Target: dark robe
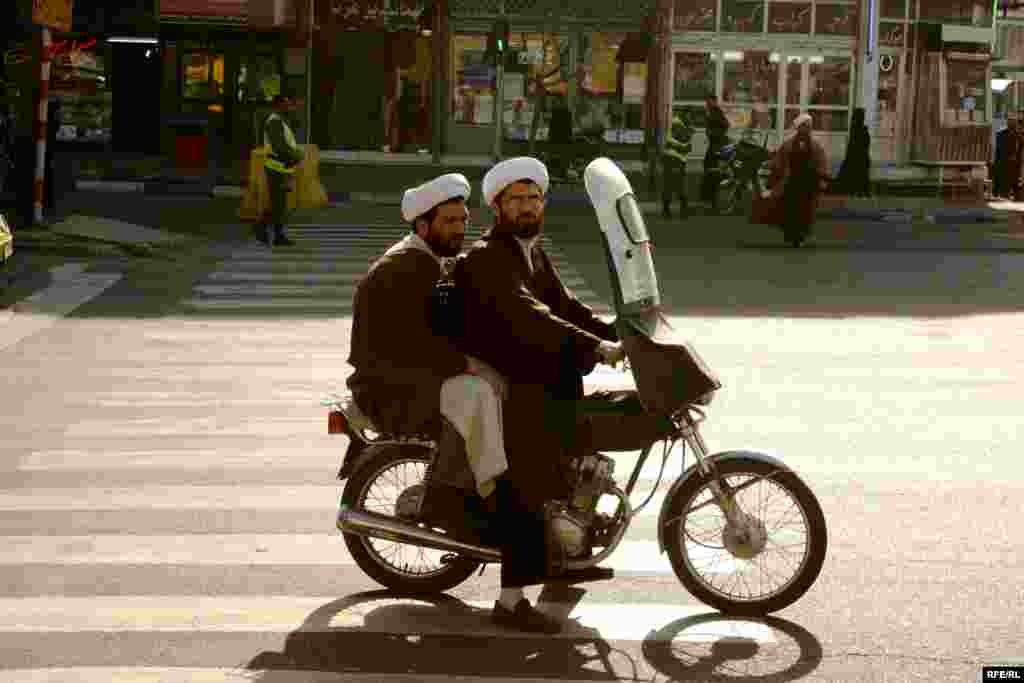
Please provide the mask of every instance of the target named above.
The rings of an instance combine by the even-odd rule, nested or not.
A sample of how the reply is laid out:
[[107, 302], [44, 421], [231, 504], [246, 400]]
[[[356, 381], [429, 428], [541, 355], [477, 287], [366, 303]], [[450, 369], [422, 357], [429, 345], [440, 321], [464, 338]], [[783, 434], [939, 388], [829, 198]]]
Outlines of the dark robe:
[[440, 427], [440, 389], [445, 380], [466, 370], [467, 359], [450, 340], [434, 333], [431, 323], [431, 307], [434, 288], [441, 274], [441, 264], [428, 252], [412, 247], [405, 247], [386, 254], [373, 264], [356, 289], [349, 361], [356, 371], [347, 379], [347, 384], [361, 410], [380, 428], [390, 433], [438, 435]]
[[829, 176], [827, 161], [823, 147], [811, 137], [806, 148], [797, 149], [798, 136], [794, 136], [781, 145], [772, 164], [772, 172], [768, 182], [773, 197], [782, 203], [781, 213], [783, 226], [808, 226], [814, 223], [821, 192], [821, 182]]
[[597, 362], [596, 349], [601, 340], [617, 340], [616, 332], [569, 292], [539, 242], [531, 251], [532, 273], [521, 244], [514, 236], [491, 230], [459, 260], [454, 276], [463, 298], [465, 327], [459, 341], [461, 350], [494, 366], [508, 381], [510, 393], [504, 405], [503, 426], [509, 469], [498, 481], [496, 521], [502, 554], [501, 587], [518, 587], [545, 582], [544, 522], [541, 511], [544, 501], [564, 497], [570, 491], [564, 468], [566, 457], [579, 451], [582, 426], [577, 420], [576, 401], [583, 396], [582, 376], [590, 372]]
[[514, 485], [528, 489], [533, 502], [564, 495], [565, 489], [559, 479], [560, 465], [570, 450], [578, 446], [578, 432], [574, 429], [575, 401], [583, 397], [582, 377], [593, 369], [597, 361], [596, 349], [601, 340], [618, 340], [612, 325], [601, 320], [566, 288], [539, 242], [532, 249], [533, 273], [528, 266], [522, 246], [514, 236], [490, 231], [468, 251], [455, 270], [455, 279], [464, 298], [466, 327], [459, 342], [461, 350], [492, 365], [508, 380], [510, 391], [503, 418], [510, 478]]
[[996, 134], [995, 151], [994, 160], [991, 174], [993, 183], [992, 190], [993, 195], [997, 197], [1005, 197], [1009, 196], [1009, 191], [1008, 172], [1009, 138], [1011, 134], [1009, 129], [1004, 129]]
[[870, 170], [871, 166], [870, 153], [871, 140], [869, 131], [863, 121], [863, 116], [858, 122], [855, 117], [854, 124], [851, 129], [848, 143], [846, 156], [841, 167], [837, 184], [842, 192], [853, 196], [866, 197], [871, 195]]

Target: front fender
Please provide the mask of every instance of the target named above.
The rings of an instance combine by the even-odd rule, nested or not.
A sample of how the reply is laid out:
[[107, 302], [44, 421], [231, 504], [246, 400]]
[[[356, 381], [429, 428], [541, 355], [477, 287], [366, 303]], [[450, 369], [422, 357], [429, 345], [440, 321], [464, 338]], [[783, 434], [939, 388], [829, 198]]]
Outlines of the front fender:
[[[666, 510], [669, 502], [683, 485], [694, 476], [700, 476], [700, 471], [696, 464], [691, 466], [673, 483], [665, 497], [659, 513], [657, 528], [658, 543], [660, 552], [665, 553], [664, 531]], [[737, 450], [717, 453], [709, 455], [705, 460], [721, 463], [742, 459], [753, 460], [772, 465], [781, 469], [790, 469], [787, 465], [777, 458], [763, 453], [752, 451]]]

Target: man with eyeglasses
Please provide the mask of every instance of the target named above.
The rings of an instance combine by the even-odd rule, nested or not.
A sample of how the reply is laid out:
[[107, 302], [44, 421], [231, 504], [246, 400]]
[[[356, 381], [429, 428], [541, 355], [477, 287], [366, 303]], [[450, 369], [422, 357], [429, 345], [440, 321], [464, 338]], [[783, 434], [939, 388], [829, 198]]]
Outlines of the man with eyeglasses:
[[[465, 324], [459, 339], [460, 349], [495, 368], [508, 382], [508, 395], [503, 412], [505, 445], [509, 469], [496, 481], [502, 544], [501, 593], [492, 616], [497, 623], [528, 631], [557, 632], [561, 625], [535, 610], [524, 596], [522, 587], [560, 579], [548, 573], [544, 546], [544, 506], [547, 501], [565, 498], [570, 489], [564, 473], [564, 462], [584, 446], [577, 439], [575, 402], [583, 397], [583, 377], [599, 362], [615, 364], [625, 356], [612, 325], [599, 319], [590, 308], [571, 295], [539, 241], [544, 223], [545, 197], [550, 182], [545, 165], [534, 157], [516, 157], [497, 164], [483, 178], [483, 194], [495, 213], [495, 224], [459, 261], [453, 276], [462, 296]], [[599, 568], [566, 578], [575, 582], [611, 577], [611, 570]]]

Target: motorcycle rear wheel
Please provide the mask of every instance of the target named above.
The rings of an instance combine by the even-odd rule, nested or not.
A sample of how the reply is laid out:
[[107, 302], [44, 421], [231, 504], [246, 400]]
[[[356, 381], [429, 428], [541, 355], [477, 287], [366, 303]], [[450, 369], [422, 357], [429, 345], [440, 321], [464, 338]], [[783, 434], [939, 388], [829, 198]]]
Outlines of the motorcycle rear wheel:
[[[371, 578], [391, 590], [406, 594], [430, 594], [444, 592], [464, 582], [479, 568], [479, 562], [459, 556], [442, 558], [444, 552], [378, 538], [371, 538], [343, 532], [344, 541], [356, 564]], [[419, 446], [397, 446], [383, 449], [354, 473], [347, 481], [342, 496], [342, 502], [353, 509], [371, 511], [393, 516], [400, 516], [403, 501], [422, 495], [427, 468], [431, 461], [431, 451]], [[390, 477], [391, 483], [380, 481]]]
[[[726, 614], [741, 616], [759, 616], [778, 611], [796, 602], [813, 584], [821, 570], [827, 551], [827, 528], [820, 504], [805, 483], [793, 471], [751, 458], [736, 458], [715, 465], [719, 476], [735, 489], [736, 502], [763, 536], [760, 549], [739, 543], [731, 536], [723, 513], [711, 499], [710, 478], [696, 472], [665, 502], [667, 519], [672, 520], [664, 530], [666, 547], [673, 570], [686, 589], [697, 599]], [[798, 521], [806, 529], [802, 543], [792, 543], [801, 551], [783, 563], [795, 568], [781, 585], [763, 594], [741, 595], [735, 592], [744, 587], [764, 585], [762, 573], [771, 556], [788, 556], [788, 540], [799, 541], [802, 534], [778, 530], [782, 523], [765, 518], [767, 503], [784, 497], [790, 502], [781, 519]], [[700, 525], [699, 519], [711, 518], [722, 523], [722, 530], [708, 530]], [[714, 581], [714, 576], [736, 576], [731, 584]], [[704, 573], [698, 565], [705, 558], [710, 560], [708, 572]], [[758, 502], [766, 507], [762, 510], [753, 509]], [[736, 569], [732, 574], [720, 570]], [[744, 481], [751, 485], [741, 489]]]

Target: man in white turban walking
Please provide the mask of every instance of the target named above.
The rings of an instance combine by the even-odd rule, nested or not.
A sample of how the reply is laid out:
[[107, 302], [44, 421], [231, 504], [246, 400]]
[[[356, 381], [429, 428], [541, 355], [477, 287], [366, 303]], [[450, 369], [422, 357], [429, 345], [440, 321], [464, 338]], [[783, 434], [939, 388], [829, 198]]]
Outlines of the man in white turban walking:
[[780, 146], [772, 163], [772, 171], [768, 181], [770, 199], [781, 203], [778, 213], [787, 242], [796, 247], [800, 246], [807, 237], [814, 222], [820, 195], [826, 188], [830, 175], [825, 150], [811, 135], [813, 119], [808, 113], [802, 113], [793, 122], [795, 134]]
[[[526, 631], [557, 632], [561, 625], [533, 608], [523, 594], [523, 587], [560, 579], [548, 573], [543, 545], [544, 532], [543, 503], [566, 496], [569, 487], [563, 468], [566, 459], [583, 446], [577, 438], [575, 402], [583, 397], [582, 375], [589, 373], [597, 362], [615, 363], [625, 357], [612, 325], [601, 320], [566, 288], [540, 243], [549, 178], [545, 165], [535, 158], [519, 157], [503, 161], [488, 171], [483, 180], [484, 199], [495, 213], [495, 224], [460, 260], [454, 274], [463, 299], [466, 324], [459, 341], [461, 349], [494, 367], [508, 382], [509, 396], [504, 409], [504, 431], [509, 470], [498, 479], [497, 492], [502, 542], [501, 594], [492, 614], [495, 622]], [[598, 568], [562, 578], [575, 582], [611, 577], [611, 570]]]

